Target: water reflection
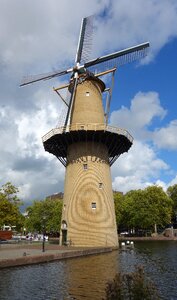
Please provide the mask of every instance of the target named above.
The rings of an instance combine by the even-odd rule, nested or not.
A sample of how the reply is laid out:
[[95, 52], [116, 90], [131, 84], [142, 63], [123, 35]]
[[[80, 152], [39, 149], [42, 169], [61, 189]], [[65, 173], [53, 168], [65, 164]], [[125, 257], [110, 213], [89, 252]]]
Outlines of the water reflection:
[[55, 265], [53, 264], [45, 264], [22, 267], [10, 269], [5, 269], [0, 271], [0, 300], [32, 300], [30, 299], [39, 300], [48, 299], [52, 300], [59, 299], [66, 299], [67, 293], [68, 288], [67, 287], [66, 272], [65, 271], [66, 267], [65, 262], [60, 262]]
[[119, 267], [121, 271], [129, 272], [134, 270], [136, 266], [140, 265], [144, 268], [146, 276], [155, 284], [160, 293], [161, 299], [172, 300], [177, 300], [177, 242], [169, 241], [162, 241], [154, 242], [150, 241], [144, 242], [136, 242], [134, 251], [121, 252], [118, 257], [119, 263]]
[[144, 267], [146, 272], [149, 276], [156, 284], [160, 291], [162, 299], [173, 300], [177, 300], [177, 241], [161, 241], [159, 242], [143, 242], [137, 243], [136, 248], [138, 261], [142, 263]]
[[67, 271], [68, 279], [67, 277], [68, 284], [69, 294], [73, 296], [72, 300], [73, 299], [77, 299], [79, 300], [84, 298], [87, 299], [102, 299], [105, 295], [105, 286], [108, 280], [112, 279], [115, 275], [118, 269], [118, 262], [117, 258], [118, 254], [118, 251], [114, 251], [114, 252], [102, 255], [92, 256], [76, 260], [74, 259], [67, 262]]
[[103, 299], [105, 295], [105, 288], [107, 281], [113, 278], [116, 272], [129, 272], [134, 270], [135, 266], [140, 265], [144, 267], [146, 273], [157, 286], [161, 292], [162, 298], [166, 300], [177, 300], [177, 242], [135, 242], [135, 250], [121, 251], [114, 251], [110, 253], [95, 256], [91, 256], [66, 260], [44, 264], [17, 268], [5, 269], [0, 271], [0, 300], [72, 300], [90, 299], [92, 300]]
[[0, 270], [0, 300], [43, 300], [78, 299], [76, 300], [85, 299], [102, 299], [105, 295], [105, 288], [106, 282], [114, 277], [118, 267], [118, 263], [117, 258], [118, 252], [114, 251], [113, 253], [86, 257], [61, 261], [38, 265], [8, 269]]

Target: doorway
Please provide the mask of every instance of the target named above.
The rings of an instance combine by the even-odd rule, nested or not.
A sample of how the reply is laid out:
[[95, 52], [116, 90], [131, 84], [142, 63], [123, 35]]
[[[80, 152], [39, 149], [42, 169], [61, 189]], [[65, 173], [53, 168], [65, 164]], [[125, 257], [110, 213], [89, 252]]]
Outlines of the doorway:
[[62, 245], [67, 245], [67, 230], [66, 229], [62, 229]]
[[67, 222], [64, 220], [63, 220], [61, 225], [62, 233], [62, 242], [61, 240], [62, 245], [67, 245]]

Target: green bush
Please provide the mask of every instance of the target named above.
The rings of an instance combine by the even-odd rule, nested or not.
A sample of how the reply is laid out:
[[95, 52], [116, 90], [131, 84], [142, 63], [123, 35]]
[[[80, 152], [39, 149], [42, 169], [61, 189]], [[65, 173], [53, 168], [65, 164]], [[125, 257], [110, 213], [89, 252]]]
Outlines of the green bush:
[[157, 300], [161, 299], [156, 288], [155, 287], [152, 282], [151, 282], [145, 278], [144, 271], [142, 267], [137, 267], [135, 271], [131, 273], [121, 274], [122, 273], [117, 273], [115, 277], [112, 281], [108, 282], [106, 288], [106, 300]]

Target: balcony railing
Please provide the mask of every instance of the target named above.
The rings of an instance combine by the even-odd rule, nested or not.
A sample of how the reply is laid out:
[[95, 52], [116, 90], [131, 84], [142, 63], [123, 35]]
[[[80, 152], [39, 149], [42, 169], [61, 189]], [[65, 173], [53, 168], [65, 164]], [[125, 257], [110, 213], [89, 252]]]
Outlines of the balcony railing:
[[127, 137], [131, 143], [132, 141], [133, 143], [133, 137], [131, 136], [127, 130], [120, 128], [108, 125], [97, 123], [89, 123], [85, 124], [81, 123], [76, 123], [78, 124], [69, 125], [65, 127], [63, 127], [55, 128], [51, 130], [41, 138], [44, 143], [46, 141], [53, 136], [59, 134], [61, 134], [74, 131], [106, 131], [114, 133], [123, 135]]

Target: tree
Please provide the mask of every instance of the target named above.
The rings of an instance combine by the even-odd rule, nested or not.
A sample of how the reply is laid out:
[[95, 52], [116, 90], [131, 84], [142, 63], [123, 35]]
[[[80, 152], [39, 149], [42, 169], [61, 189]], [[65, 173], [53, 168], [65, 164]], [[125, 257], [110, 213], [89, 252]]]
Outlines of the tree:
[[23, 215], [20, 212], [19, 208], [20, 204], [20, 200], [17, 196], [18, 190], [18, 188], [14, 186], [11, 182], [7, 182], [7, 183], [3, 185], [0, 189], [0, 228], [4, 225], [13, 226], [15, 226], [17, 231], [20, 230], [23, 225], [24, 219]]
[[163, 227], [171, 222], [173, 202], [163, 190], [162, 187], [156, 186], [150, 186], [144, 190], [145, 194], [145, 196], [147, 199], [150, 206], [150, 208], [149, 213], [152, 214], [152, 218], [153, 224], [163, 228]]
[[39, 201], [34, 201], [32, 205], [27, 208], [27, 210], [28, 216], [26, 220], [25, 225], [29, 233], [30, 232], [43, 232], [45, 226], [45, 232], [46, 230], [49, 234], [51, 232], [55, 232], [55, 233], [60, 231], [61, 221], [62, 207], [62, 203], [61, 199], [49, 200], [51, 199], [45, 199], [47, 200]]
[[5, 196], [8, 201], [16, 205], [20, 206], [22, 204], [20, 200], [17, 196], [18, 191], [19, 192], [18, 188], [14, 186], [11, 182], [7, 182], [6, 184], [2, 185], [1, 189], [0, 190], [0, 194]]
[[151, 220], [149, 220], [148, 207], [148, 205], [146, 199], [143, 194], [144, 194], [142, 190], [131, 190], [133, 191], [129, 191], [125, 196], [124, 201], [123, 215], [124, 221], [128, 228], [137, 229], [145, 229], [151, 225]]
[[4, 224], [5, 225], [11, 226], [15, 226], [15, 230], [20, 231], [22, 226], [23, 226], [24, 220], [24, 218], [22, 214], [20, 213], [19, 208], [18, 206], [13, 203], [10, 202], [6, 195], [1, 192], [0, 195], [0, 228], [2, 228]]
[[177, 221], [177, 184], [176, 184], [172, 186], [171, 186], [167, 189], [167, 193], [170, 198], [172, 199], [173, 203], [173, 219], [176, 223]]
[[117, 226], [122, 223], [122, 219], [123, 207], [124, 197], [123, 193], [114, 191], [113, 193], [114, 199], [115, 210], [116, 220]]
[[124, 198], [122, 205], [122, 212], [121, 223], [128, 228], [133, 229], [152, 230], [157, 226], [161, 228], [170, 223], [171, 221], [172, 210], [172, 206], [173, 202], [163, 190], [161, 187], [155, 186], [150, 186], [143, 190], [133, 190], [127, 193]]
[[177, 207], [177, 184], [176, 184], [172, 186], [170, 186], [168, 187], [167, 192], [168, 196], [173, 200], [176, 207]]

